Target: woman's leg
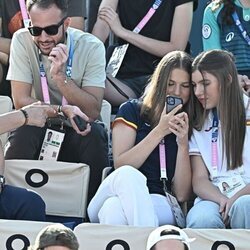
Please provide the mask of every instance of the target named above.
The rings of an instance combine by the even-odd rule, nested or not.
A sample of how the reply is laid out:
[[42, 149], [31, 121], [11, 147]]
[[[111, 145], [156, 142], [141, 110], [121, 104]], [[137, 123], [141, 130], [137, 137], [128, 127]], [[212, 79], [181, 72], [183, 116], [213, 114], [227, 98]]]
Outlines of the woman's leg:
[[245, 229], [250, 229], [250, 195], [245, 195], [240, 197], [234, 202], [229, 212], [230, 222], [231, 229], [232, 228], [236, 229], [240, 228]]
[[155, 211], [155, 213], [158, 219], [160, 227], [162, 225], [170, 224], [171, 225], [176, 225], [176, 221], [170, 205], [169, 204], [166, 197], [162, 195], [158, 194], [151, 194], [151, 197]]
[[192, 228], [225, 228], [222, 218], [219, 212], [219, 205], [216, 203], [211, 201], [203, 200], [196, 203], [187, 214], [187, 227]]
[[[113, 203], [115, 207], [122, 207], [122, 210], [126, 219], [126, 224], [136, 226], [158, 226], [158, 221], [155, 213], [150, 194], [146, 185], [146, 178], [141, 172], [134, 168], [130, 166], [123, 166], [116, 170], [112, 173], [103, 181], [94, 197], [91, 201], [88, 207], [88, 214], [91, 222], [100, 222], [98, 215], [102, 217], [100, 221], [110, 221], [114, 220], [113, 215], [114, 207], [109, 207], [109, 209], [105, 209], [107, 205], [111, 206]], [[116, 197], [120, 200], [117, 203], [117, 199], [108, 199], [112, 197]], [[109, 202], [106, 204], [104, 203]], [[104, 207], [102, 210], [103, 205]]]

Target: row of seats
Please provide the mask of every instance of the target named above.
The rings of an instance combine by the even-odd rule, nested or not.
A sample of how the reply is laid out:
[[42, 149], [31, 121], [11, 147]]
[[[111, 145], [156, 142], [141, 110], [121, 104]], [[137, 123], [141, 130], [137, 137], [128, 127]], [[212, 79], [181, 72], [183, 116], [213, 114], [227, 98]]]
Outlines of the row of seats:
[[[72, 163], [49, 161], [27, 160], [5, 160], [5, 172], [6, 184], [14, 186], [28, 188], [38, 193], [43, 199], [46, 205], [46, 213], [48, 221], [56, 221], [63, 222], [67, 221], [74, 222], [73, 226], [86, 220], [87, 197], [89, 184], [90, 168], [89, 166], [83, 163]], [[102, 119], [107, 128], [107, 133], [110, 134], [110, 126], [111, 106], [108, 102], [104, 100], [102, 105], [101, 114]], [[8, 112], [12, 110], [12, 102], [10, 98], [6, 96], [0, 96], [0, 114]], [[1, 135], [2, 146], [6, 143], [8, 134]]]

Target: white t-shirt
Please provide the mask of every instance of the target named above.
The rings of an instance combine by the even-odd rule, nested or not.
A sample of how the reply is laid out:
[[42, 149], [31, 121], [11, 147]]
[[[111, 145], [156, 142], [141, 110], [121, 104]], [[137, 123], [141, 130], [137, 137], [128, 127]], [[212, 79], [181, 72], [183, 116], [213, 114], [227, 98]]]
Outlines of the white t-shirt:
[[[218, 131], [217, 149], [218, 155], [218, 172], [217, 179], [213, 179], [212, 182], [216, 185], [215, 183], [219, 181], [223, 181], [227, 178], [236, 175], [241, 175], [245, 183], [246, 184], [250, 183], [250, 149], [249, 151], [250, 145], [250, 122], [247, 122], [246, 123], [246, 132], [244, 144], [243, 155], [243, 165], [234, 170], [227, 170], [227, 162], [225, 154], [223, 159], [222, 156], [222, 152], [221, 131], [221, 127], [219, 122]], [[210, 178], [212, 175], [212, 144], [211, 146], [212, 129], [213, 115], [211, 110], [201, 131], [193, 130], [193, 134], [189, 142], [189, 155], [201, 155], [202, 158], [210, 174]], [[244, 102], [246, 109], [246, 117], [247, 121], [250, 121], [250, 107], [248, 105], [248, 97], [244, 94]]]

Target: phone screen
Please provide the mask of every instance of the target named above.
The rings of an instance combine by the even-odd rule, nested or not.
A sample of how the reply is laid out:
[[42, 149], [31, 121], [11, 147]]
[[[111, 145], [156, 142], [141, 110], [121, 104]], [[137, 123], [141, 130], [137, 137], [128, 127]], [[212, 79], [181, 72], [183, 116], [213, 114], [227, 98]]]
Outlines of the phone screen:
[[[176, 107], [181, 104], [183, 104], [183, 102], [181, 98], [173, 96], [167, 96], [166, 99], [166, 112], [168, 113], [174, 109]], [[181, 111], [180, 109], [177, 113], [181, 112]]]

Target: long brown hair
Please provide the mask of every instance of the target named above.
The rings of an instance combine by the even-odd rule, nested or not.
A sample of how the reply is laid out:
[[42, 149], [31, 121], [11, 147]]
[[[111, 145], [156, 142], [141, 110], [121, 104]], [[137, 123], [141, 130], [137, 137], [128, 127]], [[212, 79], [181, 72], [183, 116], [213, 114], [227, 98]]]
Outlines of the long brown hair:
[[146, 89], [142, 98], [142, 102], [141, 115], [154, 127], [158, 124], [163, 109], [165, 104], [166, 96], [168, 85], [170, 75], [173, 69], [182, 69], [186, 71], [190, 76], [190, 98], [188, 102], [184, 105], [183, 110], [188, 113], [190, 123], [189, 126], [189, 135], [191, 135], [193, 118], [192, 120], [194, 107], [193, 106], [193, 97], [194, 99], [193, 91], [193, 87], [191, 84], [191, 67], [192, 61], [191, 56], [186, 53], [182, 51], [173, 51], [164, 56], [159, 63], [154, 72]]
[[[205, 71], [206, 72], [211, 74], [216, 77], [220, 85], [219, 92], [219, 100], [217, 110], [221, 124], [223, 152], [225, 151], [227, 159], [227, 169], [235, 169], [243, 164], [242, 155], [246, 129], [245, 124], [246, 118], [243, 97], [243, 93], [238, 81], [237, 70], [234, 61], [233, 55], [229, 52], [221, 50], [211, 50], [206, 52], [203, 52], [194, 59], [192, 66], [192, 72], [198, 70], [203, 76]], [[195, 124], [196, 129], [200, 130], [204, 123], [204, 113], [206, 117], [207, 113], [205, 109], [201, 108], [196, 112], [203, 112], [197, 114]]]

